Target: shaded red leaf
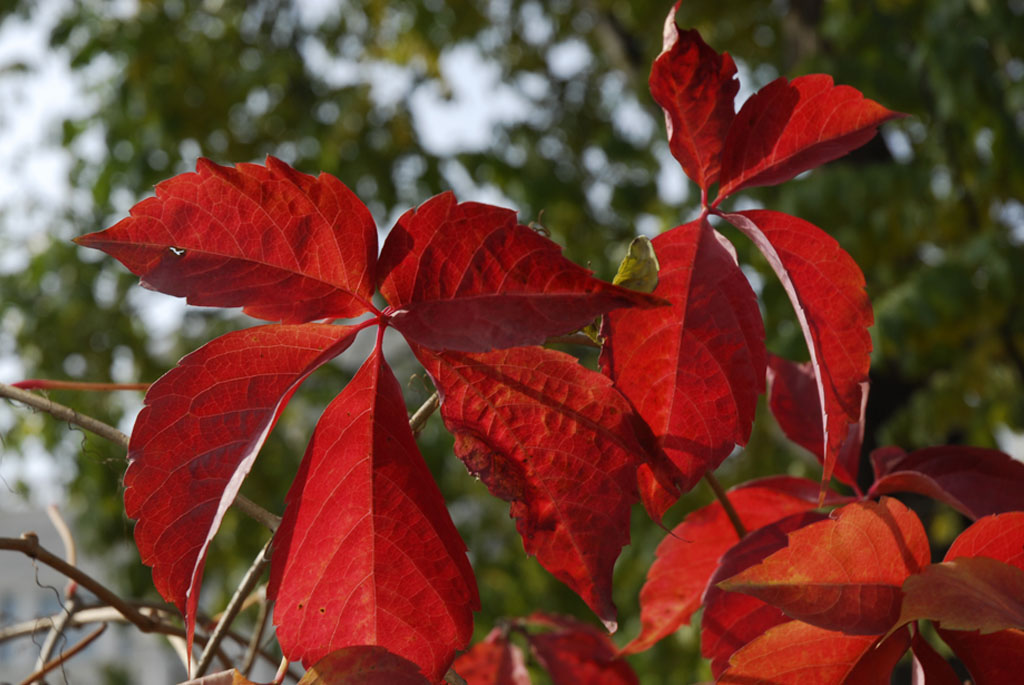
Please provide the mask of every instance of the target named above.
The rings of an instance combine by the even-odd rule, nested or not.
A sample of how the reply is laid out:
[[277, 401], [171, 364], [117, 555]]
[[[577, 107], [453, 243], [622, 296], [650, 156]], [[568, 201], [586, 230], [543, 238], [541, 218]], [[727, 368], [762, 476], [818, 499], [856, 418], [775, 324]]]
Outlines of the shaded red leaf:
[[[823, 463], [824, 457], [824, 439], [822, 429], [822, 415], [815, 373], [810, 362], [796, 363], [769, 353], [768, 358], [768, 376], [769, 400], [771, 411], [787, 437], [811, 452]], [[841, 482], [856, 488], [864, 426], [864, 409], [869, 394], [866, 383], [862, 388], [860, 420], [848, 426], [848, 433], [840, 449], [833, 474]]]
[[921, 635], [919, 630], [915, 630], [911, 643], [912, 655], [912, 685], [963, 685], [963, 681], [957, 676], [953, 668]]
[[128, 453], [129, 466], [124, 478], [126, 515], [138, 520], [134, 534], [142, 562], [153, 567], [153, 579], [158, 592], [185, 614], [189, 646], [192, 638], [199, 592], [207, 548], [226, 511], [235, 498], [262, 445], [292, 393], [312, 371], [350, 346], [357, 328], [315, 324], [264, 326], [228, 333], [188, 355], [150, 387], [132, 433]]
[[271, 156], [265, 166], [242, 163], [231, 169], [200, 158], [196, 172], [181, 174], [157, 185], [156, 195], [133, 206], [130, 216], [109, 229], [76, 238], [78, 244], [103, 250], [120, 261], [141, 279], [143, 286], [172, 295], [185, 296], [190, 304], [227, 307], [244, 306], [245, 313], [258, 318], [293, 323], [325, 318], [350, 318], [371, 310], [377, 245], [375, 224], [368, 210], [356, 196], [334, 177], [323, 173], [317, 179], [301, 173]]
[[907, 115], [891, 111], [869, 99], [852, 87], [834, 84], [831, 75], [813, 74], [799, 77], [788, 83], [784, 77], [769, 83], [745, 102], [733, 121], [724, 143], [721, 164], [719, 201], [743, 188], [779, 184], [803, 172], [838, 158], [868, 142], [875, 134], [878, 126], [886, 121]]
[[735, 653], [730, 661], [730, 666], [717, 682], [721, 684], [741, 685], [830, 685], [872, 683], [888, 683], [891, 672], [910, 644], [909, 631], [904, 627], [880, 645], [878, 635], [852, 635], [828, 630], [799, 621], [790, 621], [774, 627]]
[[340, 647], [376, 644], [417, 664], [433, 682], [439, 681], [472, 635], [472, 611], [479, 608], [476, 584], [463, 543], [451, 521], [442, 496], [418, 450], [410, 428], [401, 389], [382, 356], [379, 346], [322, 415], [286, 501], [286, 512], [275, 538], [268, 598], [275, 600], [274, 619], [283, 653], [308, 665]]
[[650, 295], [621, 288], [594, 278], [590, 272], [564, 258], [558, 245], [536, 232], [516, 223], [515, 211], [473, 202], [457, 204], [454, 195], [446, 191], [403, 215], [389, 234], [381, 254], [378, 272], [381, 292], [394, 310], [390, 323], [412, 341], [437, 350], [473, 352], [541, 343], [551, 336], [571, 332], [589, 324], [597, 315], [624, 306], [655, 306], [661, 302]]
[[718, 179], [722, 145], [735, 114], [734, 103], [739, 86], [735, 64], [727, 53], [719, 54], [707, 45], [696, 30], [680, 32], [676, 23], [676, 10], [674, 6], [665, 19], [663, 49], [653, 65], [649, 83], [651, 94], [664, 111], [671, 153], [681, 164], [685, 173], [706, 192]]
[[570, 618], [535, 613], [528, 618], [529, 622], [556, 628], [551, 632], [527, 634], [530, 646], [537, 660], [550, 674], [553, 685], [638, 685], [637, 676], [628, 663], [617, 655], [613, 643], [595, 627]]
[[[606, 342], [601, 361], [603, 368], [651, 428], [659, 443], [679, 471], [676, 477], [680, 490], [689, 491], [708, 470], [714, 470], [736, 445], [747, 443], [756, 409], [757, 396], [765, 387], [764, 329], [757, 301], [727, 242], [703, 218], [659, 235], [652, 242], [661, 266], [656, 294], [672, 305], [652, 310], [629, 309], [613, 312], [606, 317]], [[664, 511], [654, 511], [656, 519]]]
[[859, 426], [870, 362], [871, 342], [868, 330], [873, 321], [873, 313], [865, 291], [864, 277], [858, 266], [833, 238], [806, 221], [778, 212], [767, 210], [756, 210], [722, 215], [750, 238], [765, 256], [785, 288], [802, 328], [817, 381], [820, 406], [823, 410], [824, 440], [823, 485], [829, 481], [852, 426]]
[[946, 553], [945, 560], [949, 561], [961, 557], [987, 556], [1013, 565], [1024, 570], [1024, 511], [1014, 511], [980, 518], [956, 538]]
[[616, 612], [611, 599], [612, 568], [623, 546], [629, 543], [630, 506], [637, 500], [636, 467], [646, 457], [634, 433], [635, 416], [627, 401], [616, 391], [607, 378], [580, 365], [573, 356], [533, 346], [480, 354], [436, 353], [414, 345], [414, 351], [434, 381], [442, 399], [441, 414], [446, 426], [455, 436], [455, 452], [493, 494], [509, 502], [527, 553], [535, 556], [548, 571], [577, 592], [613, 632]]
[[432, 681], [426, 679], [415, 664], [379, 646], [360, 645], [334, 651], [325, 656], [310, 668], [297, 685], [432, 685]]
[[940, 625], [936, 627], [941, 638], [949, 645], [971, 674], [974, 685], [1001, 685], [1018, 682], [1024, 670], [1024, 630], [1008, 630], [982, 635], [975, 631], [944, 630]]
[[463, 678], [468, 685], [530, 685], [531, 681], [520, 648], [509, 641], [500, 629], [494, 628], [484, 641], [477, 643], [467, 652], [456, 659], [453, 667], [457, 674]]
[[997, 450], [962, 446], [940, 446], [918, 450], [909, 454], [898, 448], [885, 448], [873, 451], [871, 457], [876, 479], [868, 496], [874, 496], [898, 492], [914, 492], [928, 496], [948, 504], [967, 516], [975, 519], [987, 515], [1024, 509], [1024, 464]]
[[[660, 543], [640, 594], [642, 633], [621, 650], [627, 654], [644, 651], [688, 621], [695, 610], [700, 606], [708, 581], [718, 564], [720, 557], [740, 539], [720, 503], [716, 501], [690, 514]], [[811, 480], [780, 476], [753, 481], [729, 490], [728, 496], [747, 530], [754, 530], [789, 515], [815, 509], [819, 486]]]
[[780, 608], [789, 616], [829, 630], [839, 630], [851, 634], [883, 634], [896, 625], [899, 617], [903, 583], [909, 575], [919, 572], [930, 560], [928, 539], [921, 522], [913, 512], [895, 499], [885, 497], [879, 502], [855, 502], [834, 511], [830, 520], [812, 524], [790, 533], [788, 546], [774, 553], [756, 565], [719, 584], [723, 589], [752, 595]]
[[718, 677], [727, 667], [729, 658], [734, 652], [773, 626], [791, 620], [779, 609], [751, 596], [722, 590], [715, 586], [718, 582], [737, 574], [785, 546], [788, 542], [787, 533], [811, 523], [826, 519], [825, 515], [817, 512], [803, 512], [791, 515], [751, 532], [724, 554], [709, 581], [703, 600], [703, 611], [701, 625], [701, 654], [712, 661], [712, 673]]

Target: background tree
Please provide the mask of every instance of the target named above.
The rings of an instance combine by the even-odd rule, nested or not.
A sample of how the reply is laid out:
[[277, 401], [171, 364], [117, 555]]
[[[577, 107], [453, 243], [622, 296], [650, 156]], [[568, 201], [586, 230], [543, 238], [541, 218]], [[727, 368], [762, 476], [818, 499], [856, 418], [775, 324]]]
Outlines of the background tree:
[[[138, 297], [135, 278], [114, 263], [73, 247], [68, 238], [112, 224], [160, 180], [192, 168], [200, 154], [225, 164], [276, 155], [305, 172], [329, 171], [354, 189], [386, 228], [400, 210], [448, 187], [465, 199], [502, 200], [551, 232], [570, 257], [608, 279], [635, 232], [654, 234], [689, 219], [697, 199], [668, 153], [660, 111], [647, 94], [646, 77], [659, 48], [666, 3], [565, 0], [561, 2], [375, 2], [343, 4], [337, 11], [312, 11], [307, 3], [272, 0], [257, 3], [163, 1], [115, 12], [104, 2], [75, 3], [64, 10], [51, 41], [90, 84], [98, 106], [64, 123], [62, 143], [73, 155], [72, 185], [91, 199], [59, 208], [26, 267], [0, 275], [0, 351], [18, 356], [27, 376], [152, 381], [179, 357], [243, 320], [190, 307], [180, 327], [154, 336], [141, 317], [153, 301]], [[866, 449], [891, 442], [909, 449], [950, 442], [995, 446], [1000, 429], [1024, 430], [1024, 282], [1024, 170], [1013, 162], [1024, 154], [1024, 5], [1018, 2], [748, 3], [738, 8], [694, 0], [680, 8], [679, 23], [699, 28], [711, 45], [745, 57], [742, 96], [780, 75], [826, 72], [891, 108], [912, 114], [855, 154], [786, 186], [751, 190], [735, 203], [790, 211], [832, 232], [865, 272], [876, 318]], [[522, 554], [503, 503], [492, 499], [451, 456], [450, 439], [434, 418], [420, 440], [474, 557], [485, 606], [477, 621], [483, 632], [501, 615], [522, 615], [538, 605], [588, 616], [580, 602]], [[4, 437], [9, 453], [33, 436], [75, 473], [71, 504], [90, 515], [81, 527], [93, 545], [131, 542], [118, 491], [124, 456], [110, 446], [51, 424], [17, 423]], [[355, 369], [338, 366], [314, 377], [291, 405], [244, 493], [271, 508], [280, 503], [315, 418]], [[785, 463], [798, 472], [812, 464], [785, 441], [765, 413], [745, 454], [726, 463], [725, 478], [744, 479]], [[756, 265], [770, 349], [793, 358], [807, 355], [784, 294], [751, 249], [740, 261]], [[660, 532], [636, 516], [633, 545], [620, 562], [615, 585], [626, 638], [636, 633], [636, 594]], [[224, 592], [262, 543], [255, 525], [230, 516], [208, 568], [221, 569]], [[695, 679], [696, 649], [678, 651], [679, 641], [695, 645], [695, 634], [635, 657], [637, 669], [673, 681]], [[119, 395], [59, 398], [115, 425], [139, 406], [137, 396]], [[411, 361], [398, 376], [425, 399], [428, 391]], [[124, 577], [135, 594], [149, 586], [148, 570], [138, 565]], [[670, 524], [708, 495], [699, 489], [669, 513]], [[40, 10], [28, 2], [5, 12], [11, 22]], [[484, 127], [452, 126], [468, 108]]]

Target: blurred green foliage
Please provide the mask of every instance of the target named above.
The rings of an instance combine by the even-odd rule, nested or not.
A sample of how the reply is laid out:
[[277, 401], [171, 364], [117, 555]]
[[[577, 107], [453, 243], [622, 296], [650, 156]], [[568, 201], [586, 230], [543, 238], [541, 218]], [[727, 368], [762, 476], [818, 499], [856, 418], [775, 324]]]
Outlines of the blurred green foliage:
[[[309, 173], [328, 171], [357, 191], [385, 229], [398, 213], [449, 187], [465, 198], [510, 202], [523, 221], [543, 224], [571, 257], [608, 279], [637, 231], [654, 234], [691, 218], [696, 196], [667, 152], [661, 114], [645, 91], [649, 65], [658, 53], [667, 2], [476, 0], [458, 2], [397, 0], [314, 4], [281, 0], [145, 0], [124, 4], [85, 0], [68, 4], [52, 36], [53, 49], [67, 55], [99, 104], [64, 123], [62, 144], [73, 154], [72, 186], [92, 198], [54, 217], [46, 249], [34, 249], [26, 268], [0, 275], [0, 352], [19, 356], [28, 376], [130, 381], [155, 379], [185, 353], [226, 330], [255, 323], [238, 315], [190, 308], [179, 328], [154, 335], [141, 318], [151, 303], [119, 264], [68, 244], [68, 238], [115, 222], [159, 181], [192, 168], [200, 154], [225, 164], [277, 156]], [[680, 24], [699, 28], [709, 44], [738, 58], [746, 93], [781, 75], [823, 72], [912, 117], [886, 126], [883, 135], [850, 156], [782, 186], [749, 191], [731, 205], [763, 205], [803, 217], [833, 234], [863, 268], [875, 308], [873, 382], [865, 447], [894, 443], [907, 448], [961, 441], [990, 447], [1001, 426], [1024, 432], [1024, 136], [1024, 2], [985, 0], [779, 0], [739, 4], [690, 0], [679, 11]], [[525, 556], [506, 509], [451, 456], [451, 439], [434, 416], [419, 440], [470, 549], [484, 599], [477, 632], [484, 635], [498, 618], [540, 609], [589, 615], [583, 604]], [[70, 499], [91, 548], [131, 544], [118, 493], [124, 457], [109, 445], [51, 422], [25, 420], [3, 436], [9, 454], [30, 439], [38, 441], [74, 476]], [[291, 404], [243, 491], [278, 512], [315, 419], [362, 359], [355, 350], [311, 379]], [[217, 608], [263, 541], [265, 532], [240, 516], [229, 516], [207, 563], [206, 607]], [[815, 475], [806, 455], [788, 444], [763, 410], [749, 448], [721, 469], [727, 483], [776, 472]], [[617, 568], [616, 591], [624, 640], [639, 631], [637, 593], [662, 531], [637, 512], [633, 540]], [[760, 258], [736, 234], [728, 233], [764, 284], [762, 295], [770, 349], [797, 359], [807, 354], [784, 293]], [[632, 661], [647, 683], [680, 683], [708, 677], [698, 657], [696, 633], [688, 628]], [[132, 394], [81, 395], [53, 392], [54, 398], [115, 425], [139, 406]], [[414, 409], [430, 392], [411, 360], [389, 351]], [[480, 139], [451, 127], [467, 106], [488, 123]], [[126, 591], [147, 593], [148, 572], [135, 562], [121, 574]], [[670, 512], [668, 525], [711, 498], [701, 486]], [[21, 1], [2, 16], [32, 16], [35, 4]], [[103, 140], [99, 152], [87, 152], [89, 139]]]

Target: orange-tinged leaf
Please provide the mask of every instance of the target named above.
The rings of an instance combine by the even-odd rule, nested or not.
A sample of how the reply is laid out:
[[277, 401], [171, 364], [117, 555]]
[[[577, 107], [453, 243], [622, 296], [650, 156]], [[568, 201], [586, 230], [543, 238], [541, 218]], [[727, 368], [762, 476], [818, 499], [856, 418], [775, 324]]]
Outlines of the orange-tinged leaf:
[[453, 667], [456, 673], [466, 681], [467, 685], [530, 685], [531, 681], [525, 665], [524, 657], [519, 647], [509, 641], [500, 629], [494, 628], [484, 641], [477, 643], [468, 651], [457, 658]]
[[527, 619], [533, 623], [554, 628], [552, 632], [528, 633], [528, 642], [538, 662], [548, 671], [553, 685], [638, 685], [637, 676], [629, 664], [617, 655], [614, 646], [607, 636], [591, 625], [567, 617], [536, 613]]
[[164, 598], [174, 603], [185, 616], [188, 642], [191, 647], [199, 593], [207, 549], [228, 507], [234, 500], [259, 451], [292, 393], [311, 372], [350, 346], [357, 328], [318, 324], [264, 326], [228, 333], [183, 358], [178, 365], [150, 387], [130, 438], [124, 497], [127, 516], [138, 520], [134, 534], [142, 562], [153, 567], [153, 583]]
[[960, 557], [987, 556], [1014, 565], [1024, 571], [1024, 511], [1014, 511], [980, 518], [956, 538], [945, 556], [946, 562]]
[[903, 583], [909, 575], [919, 572], [929, 562], [930, 554], [927, 536], [918, 517], [895, 499], [883, 498], [881, 502], [857, 502], [835, 510], [832, 519], [809, 525], [789, 534], [789, 544], [754, 566], [719, 584], [722, 589], [750, 594], [780, 608], [791, 617], [827, 629], [862, 635], [882, 635], [898, 624]]
[[360, 645], [337, 650], [325, 656], [310, 668], [297, 685], [432, 685], [432, 681], [424, 677], [415, 664], [378, 646]]
[[455, 452], [493, 494], [509, 502], [527, 553], [535, 556], [546, 569], [580, 595], [612, 631], [615, 626], [615, 608], [611, 598], [612, 568], [623, 546], [629, 543], [630, 507], [637, 499], [636, 468], [647, 456], [635, 434], [636, 417], [627, 401], [613, 388], [609, 379], [580, 365], [573, 356], [537, 347], [522, 347], [482, 354], [436, 353], [414, 345], [417, 357], [431, 376], [441, 396], [441, 414], [446, 426], [455, 436]]
[[230, 169], [200, 158], [196, 172], [181, 174], [157, 185], [156, 195], [132, 207], [131, 215], [109, 229], [76, 238], [78, 244], [103, 250], [116, 258], [140, 278], [145, 287], [186, 298], [190, 304], [226, 307], [242, 306], [247, 314], [262, 319], [292, 323], [328, 318], [350, 318], [372, 310], [377, 243], [375, 224], [367, 208], [337, 179], [325, 173], [316, 178], [301, 173], [271, 156], [265, 166], [241, 163]]
[[476, 583], [461, 540], [449, 516], [441, 494], [419, 452], [410, 429], [400, 386], [384, 361], [379, 346], [327, 409], [317, 426], [287, 499], [285, 515], [275, 537], [268, 597], [275, 601], [274, 620], [283, 653], [308, 666], [336, 649], [357, 645], [378, 645], [417, 664], [432, 681], [439, 681], [472, 635], [472, 611], [479, 608]]

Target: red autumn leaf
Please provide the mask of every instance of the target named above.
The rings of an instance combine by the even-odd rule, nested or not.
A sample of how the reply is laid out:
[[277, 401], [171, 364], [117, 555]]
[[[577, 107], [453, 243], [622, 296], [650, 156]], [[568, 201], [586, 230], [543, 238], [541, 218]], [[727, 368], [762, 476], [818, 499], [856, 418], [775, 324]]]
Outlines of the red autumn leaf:
[[613, 632], [616, 612], [611, 596], [612, 569], [623, 546], [629, 543], [630, 506], [637, 500], [636, 467], [646, 456], [634, 433], [635, 416], [627, 401], [618, 393], [607, 378], [580, 365], [573, 356], [537, 347], [524, 347], [482, 354], [436, 353], [414, 345], [414, 351], [434, 381], [442, 399], [441, 414], [446, 426], [455, 436], [455, 452], [493, 494], [509, 502], [527, 553], [535, 556], [546, 569], [580, 595]]
[[199, 592], [208, 545], [253, 463], [258, 452], [292, 393], [312, 371], [350, 346], [357, 328], [318, 324], [264, 326], [228, 333], [183, 358], [178, 365], [151, 386], [132, 433], [128, 453], [129, 466], [124, 478], [126, 515], [137, 520], [135, 538], [143, 563], [153, 567], [153, 583], [164, 598], [174, 603], [185, 616], [189, 647], [193, 633]]
[[868, 496], [875, 496], [897, 492], [914, 492], [928, 496], [948, 504], [967, 516], [976, 519], [988, 515], [1024, 509], [1024, 464], [997, 450], [962, 446], [940, 446], [918, 450], [909, 454], [898, 448], [885, 448], [873, 451], [871, 458], [876, 478]]
[[676, 476], [680, 491], [689, 491], [706, 472], [715, 469], [737, 444], [745, 444], [750, 435], [758, 395], [765, 387], [764, 329], [756, 297], [735, 260], [731, 247], [703, 218], [662, 234], [652, 241], [661, 266], [656, 294], [672, 303], [667, 308], [619, 310], [608, 315], [602, 367], [644, 419], [679, 472]]
[[317, 178], [300, 173], [271, 156], [265, 166], [244, 163], [230, 169], [200, 158], [196, 172], [181, 174], [157, 185], [156, 195], [133, 206], [130, 216], [107, 230], [79, 237], [74, 242], [108, 252], [141, 278], [143, 286], [172, 295], [185, 296], [190, 304], [225, 307], [244, 306], [245, 313], [258, 318], [294, 323], [325, 318], [349, 318], [373, 310], [370, 300], [373, 294], [377, 243], [375, 225], [367, 208], [340, 181], [326, 173]]
[[834, 84], [830, 75], [813, 74], [796, 78], [790, 82], [783, 78], [776, 79], [749, 98], [740, 109], [730, 127], [722, 149], [719, 201], [743, 188], [779, 184], [803, 172], [838, 158], [868, 142], [883, 122], [906, 115], [891, 111], [869, 99], [852, 87]]
[[722, 589], [750, 594], [780, 608], [791, 617], [827, 629], [862, 635], [883, 634], [896, 625], [899, 617], [903, 583], [909, 575], [919, 572], [930, 560], [928, 540], [922, 524], [915, 514], [895, 499], [884, 498], [878, 503], [869, 501], [852, 503], [833, 512], [832, 519], [809, 525], [789, 534], [789, 544], [757, 564], [718, 585]]
[[426, 679], [415, 664], [379, 646], [360, 645], [334, 651], [324, 657], [311, 667], [297, 685], [431, 685], [431, 681]]
[[379, 645], [417, 664], [433, 682], [439, 681], [472, 635], [472, 611], [480, 608], [475, 579], [465, 554], [465, 546], [450, 519], [441, 494], [419, 452], [410, 428], [400, 387], [384, 360], [379, 346], [327, 409], [319, 422], [286, 501], [286, 512], [275, 538], [268, 597], [275, 601], [274, 619], [283, 653], [308, 665], [339, 648], [355, 645]]
[[958, 677], [952, 667], [921, 635], [919, 630], [915, 630], [911, 643], [912, 657], [912, 675], [914, 685], [963, 685], [963, 681]]
[[982, 635], [975, 631], [944, 630], [941, 626], [937, 626], [938, 635], [949, 645], [971, 674], [974, 685], [1002, 685], [1018, 682], [1024, 670], [1024, 630], [1008, 630]]
[[735, 651], [775, 625], [791, 620], [779, 609], [751, 596], [722, 590], [716, 586], [718, 582], [734, 575], [759, 562], [772, 553], [786, 546], [788, 532], [824, 519], [826, 515], [816, 512], [803, 512], [791, 515], [751, 532], [724, 554], [709, 581], [703, 600], [703, 611], [701, 625], [701, 654], [712, 661], [712, 673], [718, 677], [727, 667], [729, 658]]
[[720, 685], [831, 685], [870, 683], [888, 683], [893, 668], [905, 652], [910, 643], [909, 631], [905, 627], [878, 646], [878, 635], [853, 635], [832, 631], [794, 620], [774, 627], [735, 653], [730, 661], [730, 666], [716, 682]]
[[672, 7], [665, 21], [662, 52], [654, 62], [649, 83], [652, 96], [664, 111], [671, 152], [681, 165], [685, 173], [706, 193], [718, 178], [722, 145], [735, 114], [734, 101], [739, 87], [736, 66], [727, 52], [720, 55], [707, 45], [696, 30], [680, 32], [676, 23], [676, 7]]
[[523, 654], [519, 647], [511, 643], [499, 628], [494, 628], [484, 641], [477, 643], [468, 651], [457, 658], [453, 667], [456, 673], [464, 679], [468, 685], [530, 685], [531, 681], [525, 665]]
[[[734, 528], [720, 503], [716, 501], [692, 513], [660, 543], [640, 595], [642, 627], [641, 634], [622, 649], [623, 654], [643, 652], [690, 620], [692, 614], [700, 605], [708, 582], [723, 554], [739, 540]], [[813, 509], [816, 505], [819, 488], [813, 481], [783, 476], [754, 480], [730, 490], [727, 495], [747, 530], [754, 530], [789, 515]]]
[[949, 561], [961, 557], [985, 556], [1005, 562], [1024, 570], [1024, 511], [1014, 511], [984, 517], [977, 520], [955, 539], [946, 554], [945, 560]]
[[530, 646], [538, 661], [550, 674], [553, 685], [638, 685], [637, 675], [625, 660], [617, 656], [615, 648], [608, 637], [592, 626], [570, 618], [534, 613], [528, 620], [534, 623], [555, 628], [552, 632], [527, 634]]
[[[768, 386], [770, 409], [783, 431], [790, 439], [814, 454], [820, 461], [824, 461], [821, 407], [815, 373], [811, 362], [796, 363], [769, 353], [768, 358]], [[856, 488], [864, 426], [864, 409], [868, 394], [866, 384], [862, 391], [860, 421], [849, 426], [847, 435], [840, 449], [833, 474], [839, 481]]]
[[381, 254], [378, 272], [381, 292], [391, 305], [390, 323], [409, 340], [436, 350], [479, 352], [522, 345], [539, 344], [551, 336], [571, 332], [591, 323], [596, 316], [622, 306], [656, 306], [662, 302], [650, 295], [621, 288], [594, 278], [590, 272], [564, 258], [558, 245], [527, 227], [518, 225], [514, 211], [472, 202], [457, 204], [454, 195], [446, 191], [403, 215], [389, 234]]
[[873, 313], [864, 289], [864, 277], [858, 266], [833, 238], [810, 223], [783, 213], [766, 210], [755, 210], [722, 215], [750, 238], [764, 255], [784, 286], [802, 328], [817, 381], [820, 405], [823, 410], [824, 439], [823, 486], [830, 480], [843, 445], [853, 426], [859, 426], [870, 362], [871, 342], [868, 330], [873, 321]]

